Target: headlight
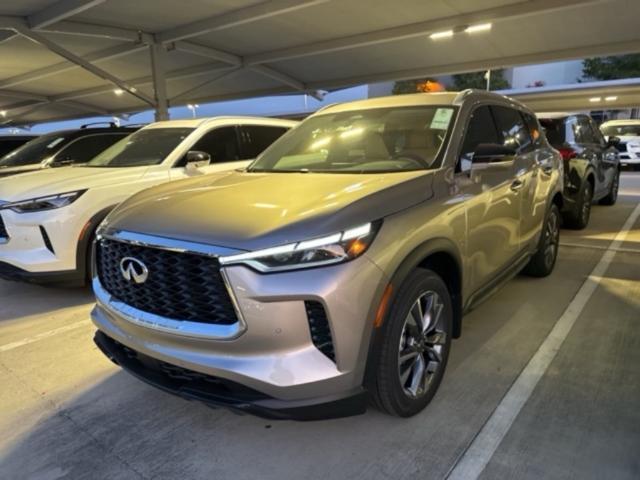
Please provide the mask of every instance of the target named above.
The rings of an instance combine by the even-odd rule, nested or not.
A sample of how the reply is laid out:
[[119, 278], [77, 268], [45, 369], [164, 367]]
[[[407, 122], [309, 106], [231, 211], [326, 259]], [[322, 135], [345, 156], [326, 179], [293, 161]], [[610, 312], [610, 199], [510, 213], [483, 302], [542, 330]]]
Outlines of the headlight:
[[218, 258], [222, 265], [245, 264], [265, 273], [329, 265], [351, 260], [363, 254], [371, 244], [382, 222], [369, 223], [328, 236], [266, 249]]
[[80, 190], [78, 191], [65, 193], [54, 195], [39, 197], [22, 201], [5, 203], [0, 206], [0, 209], [10, 209], [19, 213], [27, 213], [53, 209], [63, 207], [72, 203], [80, 197], [87, 190]]

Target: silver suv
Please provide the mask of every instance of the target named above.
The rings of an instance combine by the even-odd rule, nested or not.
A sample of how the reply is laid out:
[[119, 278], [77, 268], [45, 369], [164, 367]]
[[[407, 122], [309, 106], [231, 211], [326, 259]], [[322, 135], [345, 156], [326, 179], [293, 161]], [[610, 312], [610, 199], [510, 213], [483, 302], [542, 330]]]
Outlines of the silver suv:
[[146, 382], [188, 398], [274, 418], [314, 419], [363, 413], [369, 398], [390, 415], [409, 416], [421, 411], [435, 395], [445, 369], [452, 339], [461, 335], [462, 314], [521, 270], [538, 277], [549, 275], [555, 264], [558, 243], [562, 180], [560, 154], [548, 144], [534, 115], [521, 104], [498, 95], [475, 91], [455, 93], [419, 94], [366, 100], [324, 108], [279, 139], [246, 169], [214, 174], [152, 188], [134, 196], [110, 214], [102, 226], [95, 248], [96, 275], [93, 284], [98, 303], [91, 315], [98, 331], [94, 340], [108, 357]]

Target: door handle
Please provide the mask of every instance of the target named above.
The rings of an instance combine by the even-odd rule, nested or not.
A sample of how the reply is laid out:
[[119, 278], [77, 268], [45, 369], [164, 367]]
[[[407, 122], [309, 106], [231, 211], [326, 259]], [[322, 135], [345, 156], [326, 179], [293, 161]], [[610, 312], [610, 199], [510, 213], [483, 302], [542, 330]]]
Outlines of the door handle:
[[524, 182], [518, 179], [517, 179], [515, 180], [514, 180], [510, 187], [512, 191], [516, 192], [523, 188], [524, 186]]

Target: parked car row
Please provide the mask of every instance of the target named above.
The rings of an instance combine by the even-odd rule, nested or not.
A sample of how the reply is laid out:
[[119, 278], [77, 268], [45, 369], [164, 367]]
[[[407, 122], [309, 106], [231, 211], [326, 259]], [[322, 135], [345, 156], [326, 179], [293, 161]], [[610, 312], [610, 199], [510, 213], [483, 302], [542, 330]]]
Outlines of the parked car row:
[[452, 341], [462, 334], [462, 316], [518, 272], [541, 278], [552, 273], [558, 253], [562, 215], [579, 228], [593, 200], [613, 204], [617, 194], [619, 169], [615, 138], [606, 141], [589, 120], [577, 115], [541, 118], [516, 101], [491, 93], [471, 90], [387, 97], [325, 107], [298, 124], [281, 120], [237, 117], [160, 122], [147, 126], [114, 144], [83, 165], [35, 172], [0, 180], [0, 275], [14, 279], [82, 283], [90, 275], [97, 302], [92, 314], [96, 344], [107, 357], [145, 382], [186, 398], [271, 418], [317, 419], [363, 413], [370, 401], [389, 414], [406, 417], [418, 413], [432, 400], [443, 377]]

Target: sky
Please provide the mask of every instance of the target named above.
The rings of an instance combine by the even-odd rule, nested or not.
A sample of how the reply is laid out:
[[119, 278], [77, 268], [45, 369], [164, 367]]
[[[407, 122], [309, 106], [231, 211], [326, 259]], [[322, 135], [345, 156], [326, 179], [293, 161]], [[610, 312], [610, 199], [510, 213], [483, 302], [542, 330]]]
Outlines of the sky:
[[[285, 95], [236, 100], [199, 105], [195, 110], [195, 114], [198, 118], [222, 115], [243, 115], [276, 116], [298, 113], [311, 113], [323, 106], [330, 104], [368, 98], [368, 87], [364, 85], [331, 92], [321, 102], [307, 95]], [[78, 128], [85, 123], [113, 121], [112, 117], [93, 117], [67, 121], [38, 124], [31, 128], [30, 133], [46, 133], [58, 130]], [[150, 110], [131, 115], [127, 121], [120, 120], [121, 124], [134, 123], [150, 123], [154, 121], [154, 113]], [[170, 109], [170, 119], [193, 118], [193, 111], [186, 107], [175, 107]], [[0, 129], [0, 134], [10, 133], [10, 129]], [[20, 129], [20, 133], [25, 131]]]

